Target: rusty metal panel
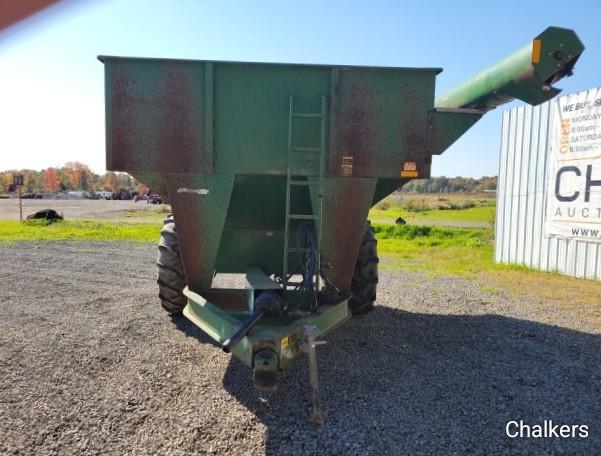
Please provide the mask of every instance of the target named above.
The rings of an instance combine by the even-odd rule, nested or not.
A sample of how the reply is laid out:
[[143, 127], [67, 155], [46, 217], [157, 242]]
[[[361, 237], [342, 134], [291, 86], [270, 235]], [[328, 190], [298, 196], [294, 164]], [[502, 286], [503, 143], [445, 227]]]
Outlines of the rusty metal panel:
[[323, 227], [321, 245], [322, 265], [326, 274], [336, 287], [343, 290], [349, 290], [364, 229], [364, 226], [378, 179], [368, 178], [358, 178], [350, 179], [342, 177], [323, 178]]
[[133, 173], [154, 171], [163, 173], [184, 172], [212, 172], [213, 159], [210, 140], [212, 132], [206, 132], [206, 125], [213, 125], [206, 118], [205, 111], [212, 119], [212, 78], [206, 78], [207, 68], [205, 62], [186, 62], [169, 60], [105, 58], [106, 85], [107, 159], [107, 169], [127, 171]]
[[215, 266], [234, 183], [234, 175], [229, 174], [217, 175], [167, 174], [165, 179], [177, 228], [179, 243], [188, 285], [190, 289], [197, 292], [211, 287]]
[[424, 175], [427, 152], [424, 148], [429, 138], [429, 126], [428, 111], [433, 107], [434, 79], [439, 70], [427, 69], [406, 69], [346, 68], [342, 67], [332, 73], [332, 81], [330, 115], [329, 150], [327, 169], [328, 175], [352, 177], [399, 177], [404, 162], [416, 162], [419, 176]]

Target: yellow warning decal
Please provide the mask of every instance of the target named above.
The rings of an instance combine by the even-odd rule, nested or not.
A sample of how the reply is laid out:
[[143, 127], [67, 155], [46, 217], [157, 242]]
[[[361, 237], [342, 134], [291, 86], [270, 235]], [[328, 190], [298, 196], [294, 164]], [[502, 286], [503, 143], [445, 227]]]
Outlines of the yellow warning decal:
[[281, 349], [283, 350], [289, 347], [290, 341], [290, 337], [286, 337], [281, 340]]
[[403, 177], [414, 177], [414, 178], [418, 177], [418, 171], [410, 171], [402, 170], [400, 174], [402, 178]]
[[418, 177], [417, 163], [415, 162], [404, 162], [403, 167], [400, 173], [401, 177]]
[[532, 54], [532, 63], [535, 64], [540, 62], [541, 54], [542, 41], [540, 39], [536, 39], [533, 41]]

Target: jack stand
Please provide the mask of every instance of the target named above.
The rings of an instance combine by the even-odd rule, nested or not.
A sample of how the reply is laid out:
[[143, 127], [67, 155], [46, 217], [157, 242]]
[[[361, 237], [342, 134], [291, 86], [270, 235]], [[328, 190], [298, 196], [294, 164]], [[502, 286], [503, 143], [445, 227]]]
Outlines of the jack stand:
[[321, 406], [319, 395], [319, 389], [317, 365], [316, 352], [316, 345], [326, 343], [324, 342], [317, 342], [316, 337], [319, 332], [315, 326], [311, 325], [305, 325], [304, 330], [306, 341], [302, 348], [308, 354], [309, 370], [309, 377], [311, 390], [312, 410], [310, 421], [317, 424], [324, 424], [327, 417], [327, 413]]

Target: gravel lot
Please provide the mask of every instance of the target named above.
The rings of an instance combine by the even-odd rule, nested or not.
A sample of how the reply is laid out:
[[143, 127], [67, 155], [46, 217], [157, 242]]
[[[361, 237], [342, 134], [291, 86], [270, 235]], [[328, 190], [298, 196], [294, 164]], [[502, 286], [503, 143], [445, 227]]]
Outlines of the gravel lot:
[[[23, 217], [44, 209], [53, 209], [62, 213], [67, 220], [77, 219], [115, 221], [144, 222], [155, 222], [161, 220], [155, 215], [159, 207], [142, 201], [135, 203], [131, 200], [124, 201], [75, 199], [67, 199], [63, 200], [57, 199], [23, 199]], [[0, 220], [19, 220], [19, 201], [15, 198], [0, 199]], [[144, 212], [134, 217], [129, 217], [131, 211]]]
[[[480, 291], [473, 283], [451, 278], [432, 279], [418, 273], [382, 273], [378, 309], [336, 331], [318, 351], [323, 400], [330, 412], [327, 423], [320, 427], [307, 422], [309, 405], [306, 361], [303, 357], [282, 377], [279, 392], [269, 395], [255, 393], [248, 369], [211, 344], [208, 338], [182, 318], [171, 319], [160, 310], [155, 287], [154, 246], [146, 244], [54, 242], [0, 245], [0, 454], [271, 454], [369, 455], [394, 454], [600, 454], [601, 448], [601, 336], [582, 322], [558, 314], [556, 326], [536, 323], [541, 304]], [[508, 439], [503, 432], [507, 421], [521, 419], [530, 424], [541, 424], [545, 418], [560, 424], [588, 424], [588, 439]]]

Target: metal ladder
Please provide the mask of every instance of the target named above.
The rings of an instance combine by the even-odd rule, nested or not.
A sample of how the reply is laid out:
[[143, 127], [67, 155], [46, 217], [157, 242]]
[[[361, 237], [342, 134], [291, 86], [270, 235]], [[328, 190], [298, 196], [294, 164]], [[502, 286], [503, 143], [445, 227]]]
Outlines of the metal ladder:
[[[322, 228], [322, 182], [324, 170], [325, 154], [326, 109], [327, 101], [324, 95], [321, 100], [321, 112], [317, 113], [294, 112], [294, 96], [290, 94], [289, 106], [287, 180], [286, 185], [286, 214], [284, 234], [284, 250], [283, 271], [284, 291], [288, 288], [289, 282], [288, 261], [289, 253], [296, 253], [301, 254], [306, 251], [299, 246], [289, 247], [290, 220], [313, 220], [316, 233], [316, 245], [318, 253], [317, 258], [315, 285], [317, 290], [319, 289], [320, 251]], [[310, 118], [320, 121], [320, 144], [316, 147], [299, 147], [293, 145], [293, 127], [295, 118]], [[306, 152], [319, 154], [319, 169], [318, 176], [304, 176], [308, 180], [295, 179], [292, 169], [293, 156], [295, 152]], [[318, 204], [313, 205], [313, 198], [311, 198], [312, 208], [312, 214], [301, 214], [291, 213], [291, 188], [298, 186], [313, 187]]]

